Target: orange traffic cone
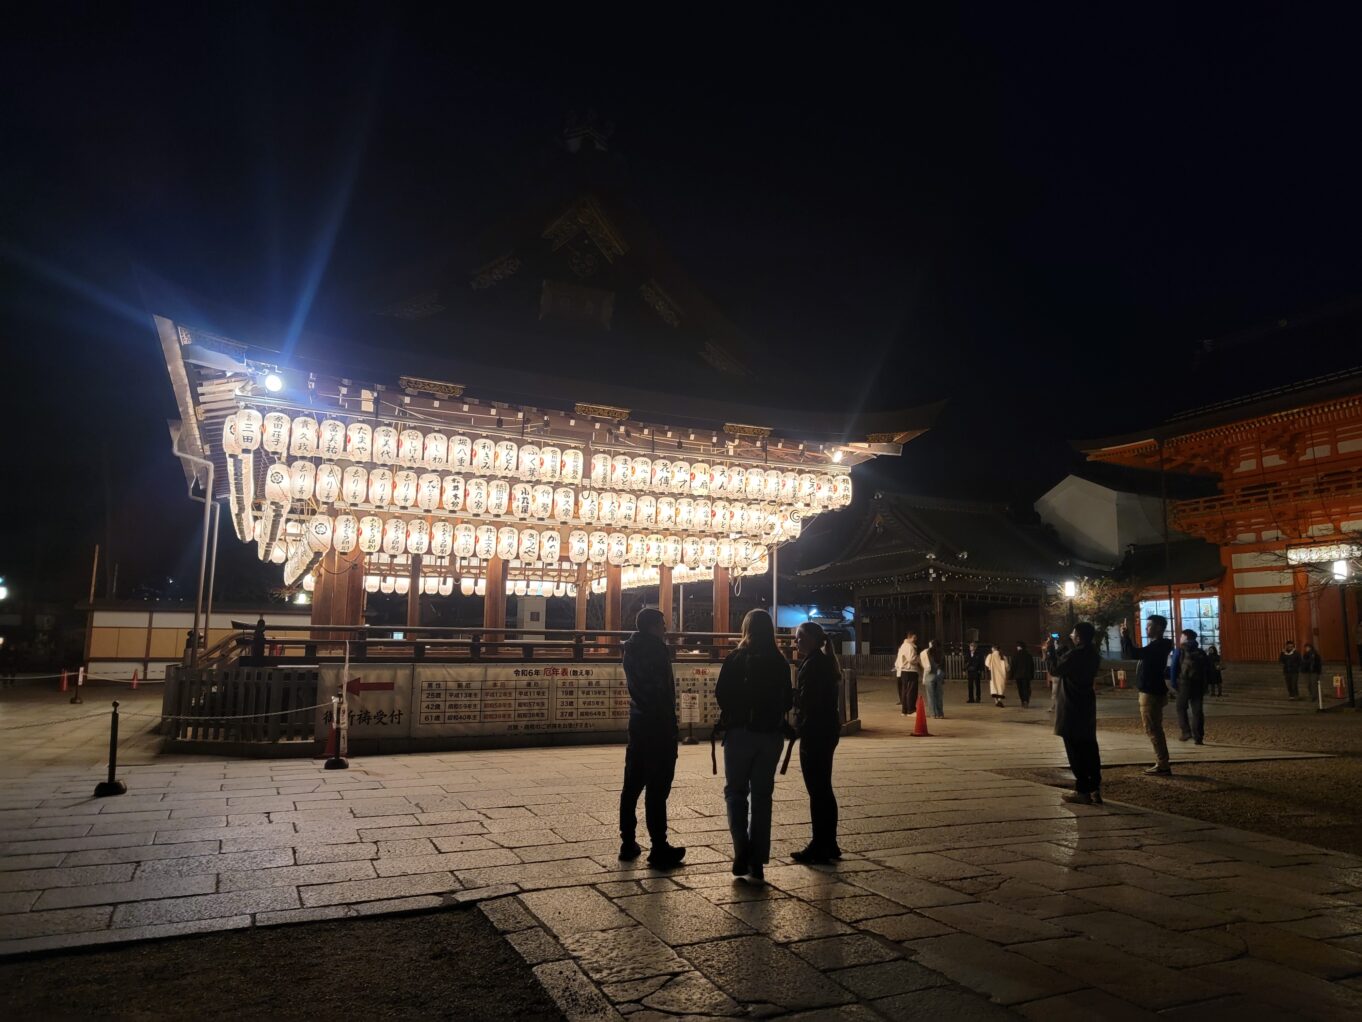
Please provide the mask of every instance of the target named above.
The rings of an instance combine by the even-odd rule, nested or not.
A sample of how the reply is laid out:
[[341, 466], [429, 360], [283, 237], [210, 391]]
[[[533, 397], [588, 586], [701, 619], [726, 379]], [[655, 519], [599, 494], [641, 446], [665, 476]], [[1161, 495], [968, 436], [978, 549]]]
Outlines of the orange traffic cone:
[[61, 671], [60, 682], [59, 692], [66, 692], [68, 689], [68, 673], [65, 669]]
[[930, 732], [928, 731], [926, 710], [924, 697], [920, 693], [917, 704], [915, 724], [912, 734], [915, 737], [931, 737]]
[[138, 687], [139, 681], [139, 674], [137, 669], [134, 670], [131, 681], [131, 689], [135, 691]]

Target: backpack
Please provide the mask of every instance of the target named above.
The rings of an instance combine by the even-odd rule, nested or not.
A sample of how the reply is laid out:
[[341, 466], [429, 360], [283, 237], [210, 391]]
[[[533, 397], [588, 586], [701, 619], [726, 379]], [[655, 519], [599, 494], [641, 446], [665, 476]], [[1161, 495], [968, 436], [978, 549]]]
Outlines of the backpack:
[[1209, 678], [1209, 660], [1204, 651], [1197, 647], [1183, 652], [1180, 659], [1179, 672], [1179, 683], [1187, 682], [1193, 685], [1203, 685]]

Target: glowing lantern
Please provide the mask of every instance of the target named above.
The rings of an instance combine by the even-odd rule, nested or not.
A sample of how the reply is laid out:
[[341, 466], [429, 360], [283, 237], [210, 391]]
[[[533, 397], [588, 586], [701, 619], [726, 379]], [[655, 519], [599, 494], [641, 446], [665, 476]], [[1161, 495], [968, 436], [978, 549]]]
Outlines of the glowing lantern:
[[553, 512], [554, 500], [554, 490], [552, 486], [545, 484], [540, 484], [533, 487], [531, 505], [531, 514], [534, 518], [542, 520], [549, 518]]
[[434, 522], [431, 527], [431, 553], [438, 557], [447, 557], [453, 552], [453, 546], [455, 526], [446, 520], [441, 519]]
[[401, 518], [390, 518], [384, 524], [382, 546], [383, 552], [391, 556], [402, 554], [405, 548], [406, 532], [405, 524]]
[[513, 527], [505, 526], [497, 530], [497, 546], [496, 553], [504, 560], [510, 560], [516, 557], [519, 547], [519, 531]]
[[345, 444], [346, 428], [344, 423], [333, 419], [325, 419], [319, 426], [318, 452], [321, 456], [329, 458], [343, 457], [345, 453]]
[[366, 554], [373, 554], [378, 552], [382, 544], [383, 532], [383, 521], [375, 516], [364, 516], [359, 521], [359, 549]]
[[792, 503], [797, 499], [799, 487], [799, 477], [797, 473], [790, 471], [781, 473], [780, 480], [779, 499], [787, 503]]
[[629, 456], [621, 454], [613, 457], [611, 461], [610, 476], [610, 483], [613, 487], [626, 488], [630, 485], [631, 467], [631, 460]]
[[609, 535], [602, 531], [591, 532], [589, 537], [588, 560], [595, 564], [603, 564], [607, 559], [609, 548]]
[[347, 427], [346, 436], [346, 451], [349, 458], [354, 461], [368, 461], [372, 458], [373, 450], [373, 431], [371, 426], [362, 422], [353, 422]]
[[426, 554], [430, 548], [430, 524], [424, 519], [418, 518], [410, 521], [407, 526], [406, 547], [407, 551], [412, 554]]
[[236, 413], [236, 432], [241, 452], [250, 452], [259, 448], [261, 440], [262, 422], [262, 416], [258, 411], [248, 408], [243, 408]]
[[694, 501], [693, 508], [692, 527], [697, 530], [707, 531], [711, 529], [713, 525], [712, 506], [710, 500], [702, 498]]
[[628, 536], [620, 531], [609, 534], [606, 559], [610, 565], [624, 565], [627, 555], [628, 547]]
[[437, 510], [441, 505], [442, 481], [439, 474], [431, 472], [422, 474], [418, 479], [416, 505], [423, 510], [430, 511]]
[[565, 483], [576, 484], [581, 482], [582, 478], [584, 458], [582, 450], [576, 449], [567, 449], [562, 452], [561, 480]]
[[480, 578], [476, 580], [475, 587], [475, 593], [479, 596], [485, 596], [487, 588], [487, 580], [484, 578]]
[[589, 552], [589, 541], [588, 534], [582, 530], [574, 530], [569, 533], [568, 542], [568, 560], [574, 564], [583, 564], [588, 560]]
[[656, 523], [657, 513], [657, 499], [649, 494], [637, 498], [637, 508], [634, 520], [640, 524], [652, 525]]
[[561, 535], [555, 530], [544, 530], [540, 535], [540, 559], [547, 564], [557, 564], [561, 556]]
[[619, 495], [611, 490], [601, 494], [600, 501], [599, 521], [606, 525], [614, 525], [618, 518], [620, 499]]
[[673, 567], [680, 561], [682, 552], [682, 542], [679, 536], [669, 535], [662, 540], [661, 551], [661, 564]]
[[533, 562], [539, 560], [540, 548], [540, 535], [537, 529], [525, 529], [520, 531], [519, 542], [519, 556], [522, 561]]
[[522, 518], [530, 517], [533, 504], [533, 488], [531, 484], [521, 482], [511, 487], [511, 496], [510, 501], [512, 513], [516, 516]]
[[592, 593], [604, 593], [606, 590], [606, 580], [602, 578], [592, 580], [590, 588]]
[[475, 593], [476, 581], [472, 576], [464, 576], [460, 581], [460, 591], [463, 596], [471, 596]]
[[697, 462], [691, 466], [689, 491], [698, 496], [703, 496], [709, 494], [710, 480], [710, 467], [707, 463]]
[[306, 538], [308, 549], [324, 553], [331, 548], [333, 540], [333, 523], [330, 517], [326, 515], [314, 515], [307, 521], [306, 530]]
[[636, 457], [631, 461], [629, 484], [633, 489], [645, 489], [650, 485], [652, 465], [651, 459], [644, 457]]
[[689, 567], [697, 567], [699, 564], [701, 544], [699, 538], [693, 537], [687, 537], [683, 540], [682, 547], [682, 560], [685, 565]]
[[284, 564], [288, 559], [288, 548], [285, 542], [281, 541], [277, 541], [272, 545], [269, 557], [270, 562], [276, 564]]
[[455, 527], [454, 534], [454, 544], [453, 555], [462, 558], [467, 558], [475, 555], [476, 545], [476, 528], [470, 524], [462, 523]]
[[713, 503], [712, 513], [713, 531], [721, 533], [730, 532], [732, 522], [731, 505], [726, 501], [718, 500]]
[[635, 520], [637, 508], [637, 497], [631, 493], [622, 493], [620, 497], [620, 502], [616, 517], [617, 523], [622, 525], [627, 524], [632, 524]]
[[555, 520], [566, 522], [571, 520], [574, 516], [576, 495], [571, 487], [560, 487], [552, 491], [552, 515]]
[[779, 510], [768, 508], [765, 512], [761, 535], [764, 539], [773, 540], [779, 539], [782, 526]]
[[237, 431], [237, 424], [236, 413], [226, 416], [223, 424], [222, 445], [224, 452], [230, 455], [241, 455], [240, 441]]
[[358, 541], [359, 523], [355, 516], [343, 513], [334, 520], [332, 544], [338, 552], [344, 554], [349, 554], [355, 549]]
[[506, 480], [494, 479], [488, 484], [488, 497], [487, 510], [494, 515], [504, 515], [508, 512], [510, 497], [510, 485]]
[[759, 505], [748, 505], [746, 524], [744, 531], [746, 535], [757, 537], [762, 535], [767, 516], [765, 508]]
[[391, 576], [383, 576], [380, 583], [380, 591], [384, 594], [391, 594], [395, 591], [396, 585], [396, 580]]
[[853, 484], [849, 474], [840, 474], [834, 477], [835, 500], [838, 505], [845, 507], [851, 503], [853, 494]]
[[634, 533], [628, 535], [627, 539], [625, 559], [627, 563], [635, 565], [642, 563], [645, 552], [646, 537], [640, 534]]
[[453, 475], [444, 477], [442, 484], [441, 505], [446, 511], [457, 512], [461, 510], [464, 504], [465, 482], [462, 476]]
[[659, 534], [648, 534], [644, 540], [642, 558], [643, 563], [655, 567], [662, 563], [662, 555], [663, 537]]
[[388, 505], [393, 496], [394, 478], [391, 470], [384, 468], [377, 468], [369, 473], [369, 503], [375, 506], [383, 507]]
[[423, 575], [421, 579], [422, 589], [426, 595], [436, 595], [440, 582], [440, 577], [433, 575]]
[[474, 441], [472, 447], [472, 470], [482, 473], [489, 473], [493, 471], [495, 460], [495, 443], [487, 437], [481, 437]]
[[802, 473], [798, 475], [797, 484], [796, 499], [806, 505], [811, 504], [816, 497], [818, 477], [812, 473]]
[[711, 467], [710, 474], [710, 494], [715, 495], [727, 492], [729, 480], [729, 470], [726, 464], [716, 464]]
[[797, 509], [793, 509], [782, 514], [781, 531], [782, 538], [793, 540], [798, 539], [802, 531], [803, 513]]
[[380, 578], [376, 575], [366, 575], [364, 581], [364, 587], [366, 592], [371, 593], [375, 593], [379, 592], [380, 586]]
[[652, 469], [651, 488], [657, 491], [666, 491], [670, 489], [671, 481], [672, 465], [670, 461], [665, 459], [654, 459]]
[[448, 463], [448, 452], [449, 440], [447, 436], [438, 432], [432, 432], [424, 438], [422, 461], [427, 468], [436, 469], [443, 469]]
[[814, 501], [820, 507], [831, 507], [836, 499], [835, 481], [831, 475], [818, 475], [817, 480]]
[[415, 466], [420, 464], [423, 456], [424, 438], [419, 430], [408, 428], [399, 433], [397, 459], [398, 463], [405, 466]]
[[718, 541], [716, 547], [716, 562], [720, 567], [727, 568], [732, 568], [734, 564], [735, 547], [732, 540], [725, 538]]
[[736, 541], [734, 551], [734, 559], [737, 564], [745, 568], [752, 560], [755, 546], [750, 539], [743, 538]]
[[261, 444], [264, 450], [282, 456], [287, 452], [291, 426], [291, 421], [288, 415], [280, 412], [271, 412], [264, 417], [262, 439]]
[[779, 499], [782, 475], [780, 471], [775, 469], [769, 469], [764, 472], [764, 479], [762, 495], [765, 500], [772, 501]]
[[540, 450], [539, 458], [538, 477], [546, 481], [557, 481], [560, 477], [562, 465], [562, 450], [556, 447], [546, 446]]
[[303, 501], [311, 499], [314, 493], [315, 485], [316, 467], [311, 461], [297, 460], [292, 463], [289, 468], [291, 493], [292, 499]]
[[656, 521], [659, 526], [671, 527], [676, 521], [676, 500], [671, 497], [662, 497], [657, 499], [657, 514]]
[[712, 537], [704, 537], [700, 542], [699, 565], [704, 568], [713, 568], [717, 562], [718, 548], [717, 540]]
[[599, 520], [600, 500], [600, 494], [593, 490], [581, 490], [579, 496], [579, 517], [585, 522], [591, 523]]
[[495, 443], [493, 470], [496, 474], [505, 475], [514, 474], [517, 464], [517, 446], [513, 441], [504, 440]]
[[311, 573], [307, 573], [302, 580], [302, 587], [304, 591], [310, 593], [315, 591], [315, 576]]
[[487, 480], [479, 478], [474, 478], [467, 481], [465, 500], [468, 511], [479, 516], [487, 511], [488, 504], [489, 484]]
[[539, 477], [540, 460], [541, 452], [539, 447], [533, 444], [523, 444], [519, 451], [517, 473], [521, 479], [534, 480]]
[[671, 492], [676, 493], [688, 493], [690, 489], [690, 482], [691, 464], [685, 461], [673, 461], [671, 468]]
[[762, 547], [749, 568], [746, 570], [750, 574], [757, 575], [764, 574], [769, 570], [770, 566], [769, 549]]
[[290, 454], [295, 457], [311, 457], [317, 455], [318, 427], [317, 421], [309, 416], [298, 416], [293, 419], [291, 426]]
[[754, 468], [747, 472], [745, 491], [745, 496], [750, 500], [761, 500], [764, 495], [764, 471]]
[[566, 593], [567, 588], [566, 583], [558, 582], [553, 586], [552, 595], [555, 597], [563, 597]]
[[748, 526], [748, 510], [747, 505], [734, 501], [729, 507], [730, 516], [728, 530], [737, 533], [744, 533]]
[[695, 519], [694, 510], [695, 502], [689, 498], [681, 498], [676, 501], [676, 525], [683, 530], [689, 530], [695, 527]]
[[734, 496], [742, 496], [745, 492], [747, 470], [741, 466], [730, 466], [728, 470], [727, 492]]
[[317, 501], [324, 504], [333, 503], [339, 495], [342, 481], [342, 471], [338, 465], [329, 462], [319, 465], [316, 470], [315, 495]]
[[528, 592], [528, 586], [526, 581], [522, 579], [514, 582], [513, 593], [517, 596], [525, 596]]
[[366, 502], [368, 491], [368, 472], [363, 466], [352, 465], [344, 470], [342, 485], [342, 497], [345, 502], [351, 504], [359, 504]]
[[390, 426], [380, 426], [373, 431], [373, 459], [376, 463], [385, 464], [395, 464], [399, 459], [399, 435], [397, 430]]
[[445, 576], [439, 579], [437, 591], [439, 596], [446, 597], [452, 595], [454, 588], [454, 580], [452, 576]]
[[496, 555], [498, 538], [496, 526], [477, 526], [475, 539], [474, 556], [484, 560], [489, 559]]
[[471, 438], [463, 435], [455, 435], [450, 443], [449, 459], [451, 467], [460, 471], [466, 471], [471, 467], [473, 446]]
[[610, 481], [611, 460], [609, 454], [597, 453], [591, 457], [591, 484], [596, 487], [607, 486]]
[[265, 499], [271, 503], [282, 504], [287, 504], [291, 498], [290, 479], [287, 466], [284, 462], [276, 462], [268, 466], [265, 473], [265, 487], [264, 491]]

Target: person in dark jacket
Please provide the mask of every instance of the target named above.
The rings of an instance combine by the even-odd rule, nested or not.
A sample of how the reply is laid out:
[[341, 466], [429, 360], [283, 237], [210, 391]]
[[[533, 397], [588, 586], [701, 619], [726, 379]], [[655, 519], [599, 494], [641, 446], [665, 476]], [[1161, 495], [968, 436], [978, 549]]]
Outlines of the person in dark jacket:
[[801, 772], [809, 795], [812, 835], [809, 845], [791, 855], [795, 861], [806, 864], [824, 864], [842, 855], [836, 840], [838, 808], [832, 784], [833, 757], [839, 741], [841, 722], [839, 703], [840, 668], [825, 631], [816, 622], [805, 622], [796, 631], [796, 644], [802, 659], [798, 668], [795, 705]]
[[1216, 645], [1209, 645], [1206, 650], [1207, 656], [1210, 666], [1210, 676], [1208, 682], [1208, 693], [1213, 696], [1218, 697], [1222, 695], [1223, 676], [1222, 671], [1222, 660]]
[[1279, 656], [1288, 697], [1291, 700], [1299, 700], [1298, 683], [1298, 678], [1301, 668], [1302, 660], [1300, 652], [1296, 649], [1294, 641], [1288, 640]]
[[1313, 701], [1317, 701], [1320, 697], [1317, 691], [1323, 669], [1322, 660], [1316, 648], [1310, 643], [1305, 643], [1302, 650], [1301, 659], [1301, 674], [1305, 677], [1307, 697]]
[[1211, 671], [1209, 659], [1199, 646], [1196, 631], [1186, 628], [1181, 634], [1179, 645], [1170, 659], [1169, 671], [1170, 681], [1176, 692], [1176, 712], [1180, 727], [1180, 741], [1194, 740], [1196, 745], [1203, 745], [1205, 725], [1203, 700]]
[[264, 665], [266, 646], [266, 623], [262, 614], [258, 619], [252, 634], [250, 648], [251, 662], [256, 665]]
[[1030, 706], [1032, 680], [1035, 669], [1035, 662], [1034, 658], [1023, 641], [1019, 640], [1016, 644], [1016, 649], [1011, 664], [1011, 671], [1017, 686], [1019, 698], [1024, 709]]
[[620, 800], [620, 860], [632, 861], [642, 853], [636, 839], [636, 806], [640, 793], [645, 793], [645, 818], [650, 840], [649, 864], [658, 868], [675, 868], [684, 860], [685, 848], [668, 844], [667, 803], [674, 777], [678, 735], [675, 686], [670, 650], [665, 642], [666, 622], [660, 610], [645, 607], [636, 617], [636, 630], [623, 646], [623, 666], [630, 696], [630, 706], [624, 776]]
[[1075, 791], [1062, 796], [1066, 802], [1082, 804], [1102, 803], [1100, 754], [1096, 730], [1096, 698], [1095, 679], [1100, 667], [1100, 655], [1093, 643], [1094, 627], [1090, 622], [1078, 622], [1072, 632], [1073, 648], [1061, 656], [1055, 666], [1058, 680], [1054, 733], [1062, 738], [1071, 769], [1075, 777]]
[[729, 825], [734, 847], [732, 874], [757, 884], [764, 883], [764, 867], [769, 858], [773, 789], [787, 724], [786, 715], [793, 702], [789, 663], [776, 645], [773, 620], [765, 610], [752, 610], [744, 618], [738, 647], [725, 660], [716, 683], [716, 699], [720, 708], [724, 737], [725, 797]]
[[965, 663], [965, 668], [967, 680], [967, 703], [981, 703], [981, 682], [985, 667], [986, 651], [981, 649], [977, 642], [970, 642], [968, 648]]
[[1135, 646], [1130, 636], [1127, 623], [1121, 626], [1122, 654], [1124, 658], [1137, 660], [1136, 681], [1140, 713], [1145, 733], [1150, 740], [1156, 755], [1156, 763], [1144, 773], [1165, 775], [1171, 773], [1167, 742], [1163, 726], [1163, 712], [1171, 692], [1167, 677], [1168, 661], [1173, 649], [1173, 642], [1164, 635], [1168, 620], [1160, 615], [1149, 615], [1146, 626], [1148, 643], [1141, 647]]

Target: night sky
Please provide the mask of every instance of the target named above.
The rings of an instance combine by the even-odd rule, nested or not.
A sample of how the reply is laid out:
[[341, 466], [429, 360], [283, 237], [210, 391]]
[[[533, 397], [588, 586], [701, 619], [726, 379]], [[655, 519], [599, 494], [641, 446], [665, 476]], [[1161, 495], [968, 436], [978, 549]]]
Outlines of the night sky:
[[[802, 20], [785, 12], [756, 24], [708, 21], [702, 9], [641, 9], [617, 21], [601, 9], [558, 24], [527, 15], [516, 30], [476, 26], [456, 4], [436, 14], [415, 5], [149, 4], [52, 5], [38, 22], [10, 13], [0, 57], [4, 469], [0, 572], [26, 593], [69, 603], [85, 595], [92, 546], [112, 533], [121, 596], [141, 586], [192, 597], [196, 519], [164, 427], [175, 408], [139, 282], [157, 277], [270, 322], [334, 326], [349, 298], [403, 268], [465, 252], [483, 230], [533, 203], [535, 181], [569, 111], [594, 109], [617, 126], [610, 145], [628, 165], [632, 195], [690, 274], [773, 361], [807, 368], [798, 401], [817, 402], [822, 378], [880, 408], [951, 400], [936, 429], [880, 472], [887, 487], [1026, 503], [1062, 475], [1072, 459], [1066, 442], [1149, 423], [1178, 408], [1222, 396], [1216, 373], [1192, 367], [1200, 342], [1362, 294], [1362, 200], [1357, 161], [1357, 29], [1286, 5], [1238, 5], [1210, 15], [1192, 7], [969, 4], [942, 20]], [[1281, 352], [1283, 378], [1304, 377], [1318, 352]], [[250, 576], [249, 554], [224, 563], [225, 584]]]

